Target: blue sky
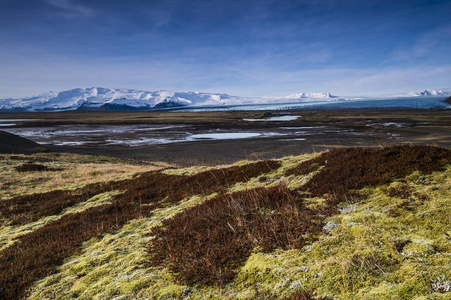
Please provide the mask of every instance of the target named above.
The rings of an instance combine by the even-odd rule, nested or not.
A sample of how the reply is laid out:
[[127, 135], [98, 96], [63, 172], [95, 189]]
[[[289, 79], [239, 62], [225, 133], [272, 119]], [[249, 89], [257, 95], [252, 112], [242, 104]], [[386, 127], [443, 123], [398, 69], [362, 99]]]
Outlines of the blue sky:
[[109, 0], [0, 0], [0, 98], [29, 96], [52, 90], [58, 91], [73, 88], [94, 86], [159, 90], [220, 92], [244, 96], [277, 96], [300, 92], [329, 92], [340, 95], [363, 95], [397, 93], [430, 88], [451, 88], [451, 1], [426, 0], [241, 0], [237, 1], [227, 0], [140, 0], [119, 1]]

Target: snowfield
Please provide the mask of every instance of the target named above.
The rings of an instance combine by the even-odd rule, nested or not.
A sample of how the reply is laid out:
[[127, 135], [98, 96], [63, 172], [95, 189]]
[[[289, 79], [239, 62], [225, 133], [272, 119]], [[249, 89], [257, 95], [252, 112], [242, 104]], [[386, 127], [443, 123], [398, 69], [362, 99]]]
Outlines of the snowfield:
[[[175, 92], [163, 90], [157, 91], [143, 91], [131, 89], [119, 89], [95, 87], [89, 88], [80, 88], [59, 92], [50, 92], [32, 97], [13, 99], [0, 99], [0, 111], [48, 111], [81, 110], [135, 110], [164, 109], [178, 107], [200, 107], [204, 106], [217, 107], [232, 105], [301, 103], [310, 102], [332, 102], [354, 100], [364, 100], [371, 97], [356, 98], [337, 96], [327, 93], [300, 93], [277, 97], [242, 97], [219, 93], [185, 92]], [[384, 96], [379, 98], [418, 98], [443, 97], [450, 96], [451, 92], [440, 90], [426, 90], [415, 92], [399, 95]]]

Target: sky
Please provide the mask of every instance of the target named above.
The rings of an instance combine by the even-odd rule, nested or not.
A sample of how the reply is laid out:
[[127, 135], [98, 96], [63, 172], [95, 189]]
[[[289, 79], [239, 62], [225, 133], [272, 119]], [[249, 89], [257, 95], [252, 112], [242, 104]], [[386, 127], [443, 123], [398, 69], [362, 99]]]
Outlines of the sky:
[[158, 90], [218, 92], [241, 96], [281, 96], [302, 92], [329, 92], [336, 95], [348, 96], [390, 94], [428, 89], [451, 88], [451, 1], [427, 0], [188, 0], [0, 0], [0, 98], [32, 96], [53, 90], [58, 91], [81, 87], [133, 88], [150, 91]]

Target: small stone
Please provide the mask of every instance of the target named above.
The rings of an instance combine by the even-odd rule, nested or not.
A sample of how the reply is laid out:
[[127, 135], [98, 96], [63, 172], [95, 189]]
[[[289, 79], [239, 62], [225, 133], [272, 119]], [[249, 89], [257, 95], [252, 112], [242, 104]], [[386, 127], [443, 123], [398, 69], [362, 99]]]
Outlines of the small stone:
[[323, 225], [323, 231], [327, 233], [328, 233], [334, 229], [334, 228], [338, 226], [338, 224], [336, 222], [330, 221], [326, 223], [324, 227]]

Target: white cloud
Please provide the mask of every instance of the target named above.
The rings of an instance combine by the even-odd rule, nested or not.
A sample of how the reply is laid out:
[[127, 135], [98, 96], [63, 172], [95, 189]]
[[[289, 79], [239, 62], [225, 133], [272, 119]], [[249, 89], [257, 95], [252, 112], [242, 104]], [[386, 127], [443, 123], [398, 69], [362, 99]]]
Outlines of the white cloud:
[[58, 9], [60, 14], [65, 17], [71, 18], [76, 17], [80, 17], [84, 18], [91, 17], [94, 15], [94, 11], [90, 8], [86, 6], [79, 4], [72, 0], [45, 0], [46, 3]]

